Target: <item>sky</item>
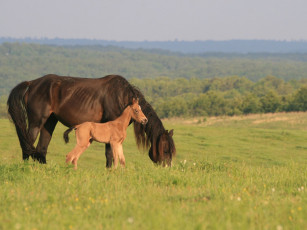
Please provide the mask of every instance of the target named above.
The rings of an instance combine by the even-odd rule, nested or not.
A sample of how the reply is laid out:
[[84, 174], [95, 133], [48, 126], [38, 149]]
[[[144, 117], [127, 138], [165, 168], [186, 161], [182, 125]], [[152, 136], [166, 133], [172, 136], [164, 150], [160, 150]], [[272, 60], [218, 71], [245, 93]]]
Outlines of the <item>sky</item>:
[[307, 0], [301, 0], [0, 0], [0, 37], [23, 38], [27, 37], [36, 38], [79, 38], [124, 41], [168, 41], [177, 40], [181, 41], [210, 40], [250, 39], [281, 40], [307, 40]]

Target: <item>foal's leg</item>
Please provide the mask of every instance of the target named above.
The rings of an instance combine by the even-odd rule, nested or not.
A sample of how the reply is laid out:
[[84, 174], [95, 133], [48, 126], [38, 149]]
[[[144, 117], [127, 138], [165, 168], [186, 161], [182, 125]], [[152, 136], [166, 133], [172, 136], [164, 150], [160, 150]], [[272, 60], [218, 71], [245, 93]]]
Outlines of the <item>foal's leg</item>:
[[113, 143], [112, 145], [111, 143], [113, 153], [114, 167], [117, 168], [118, 164], [118, 159], [120, 163], [123, 166], [125, 166], [125, 158], [123, 152], [123, 148], [121, 143]]
[[77, 130], [76, 137], [77, 135], [77, 143], [73, 150], [66, 156], [66, 163], [68, 163], [72, 162], [72, 165], [73, 163], [75, 169], [77, 169], [77, 162], [82, 153], [89, 147], [92, 141], [92, 139], [85, 138], [81, 136], [80, 135]]
[[78, 159], [82, 153], [86, 150], [87, 146], [84, 147], [80, 146], [77, 144], [71, 152], [69, 152], [69, 153], [66, 157], [66, 163], [71, 163], [71, 161], [74, 166], [74, 169], [77, 169], [77, 163]]
[[125, 157], [124, 157], [122, 144], [120, 144], [117, 146], [117, 150], [119, 159], [121, 165], [125, 167]]
[[118, 151], [118, 143], [111, 143], [110, 142], [113, 155], [113, 158], [114, 168], [117, 168], [118, 164], [118, 156], [119, 158]]
[[77, 169], [77, 162], [82, 153], [90, 146], [91, 142], [90, 140], [87, 145], [82, 147], [80, 147], [79, 151], [76, 151], [75, 153], [75, 157], [72, 162], [73, 165], [74, 163], [74, 169]]
[[75, 158], [75, 157], [80, 150], [80, 148], [78, 144], [76, 144], [74, 148], [66, 155], [66, 163], [71, 163]]

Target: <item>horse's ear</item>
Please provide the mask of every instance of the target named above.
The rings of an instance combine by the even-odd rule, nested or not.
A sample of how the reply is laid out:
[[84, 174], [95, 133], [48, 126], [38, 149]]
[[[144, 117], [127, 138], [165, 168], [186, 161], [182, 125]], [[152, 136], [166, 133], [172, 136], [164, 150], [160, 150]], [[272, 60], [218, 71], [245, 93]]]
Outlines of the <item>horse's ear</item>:
[[132, 100], [133, 104], [134, 104], [139, 101], [137, 100], [139, 99], [133, 98], [133, 102]]
[[173, 129], [169, 131], [169, 136], [172, 137], [173, 136], [173, 132], [174, 130]]

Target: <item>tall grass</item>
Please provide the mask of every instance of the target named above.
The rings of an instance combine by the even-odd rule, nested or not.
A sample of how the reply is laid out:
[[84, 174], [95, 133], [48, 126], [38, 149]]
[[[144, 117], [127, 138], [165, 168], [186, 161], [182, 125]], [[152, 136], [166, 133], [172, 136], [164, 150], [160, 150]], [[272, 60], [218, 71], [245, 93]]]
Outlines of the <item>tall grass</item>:
[[70, 166], [65, 165], [65, 155], [74, 147], [74, 139], [71, 133], [71, 144], [65, 145], [62, 139], [63, 125], [57, 127], [50, 145], [47, 157], [48, 165], [42, 165], [32, 161], [22, 162], [20, 149], [13, 125], [7, 120], [0, 120], [1, 133], [0, 178], [0, 229], [280, 229], [304, 229], [307, 224], [307, 173], [306, 169], [307, 157], [307, 113], [299, 114], [276, 114], [275, 118], [288, 117], [288, 120], [268, 119], [262, 116], [250, 117], [241, 117], [240, 119], [226, 118], [213, 122], [213, 118], [209, 118], [204, 122], [189, 122], [185, 120], [172, 120], [164, 121], [166, 127], [175, 129], [174, 137], [178, 153], [172, 168], [163, 168], [152, 164], [146, 153], [141, 153], [136, 147], [131, 127], [124, 145], [127, 167], [115, 170], [105, 170], [104, 146], [95, 142], [81, 157], [76, 171]]

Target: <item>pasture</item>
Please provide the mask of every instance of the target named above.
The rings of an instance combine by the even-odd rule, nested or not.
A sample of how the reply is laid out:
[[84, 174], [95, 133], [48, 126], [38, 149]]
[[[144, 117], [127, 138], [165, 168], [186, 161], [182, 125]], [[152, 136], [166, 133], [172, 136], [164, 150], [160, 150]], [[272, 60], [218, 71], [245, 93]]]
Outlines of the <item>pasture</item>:
[[24, 163], [21, 159], [21, 151], [13, 125], [6, 119], [0, 120], [0, 229], [156, 229], [304, 229], [307, 224], [307, 113], [279, 113], [281, 114], [251, 115], [247, 116], [187, 119], [172, 119], [162, 121], [167, 129], [174, 129], [174, 138], [177, 150], [177, 155], [171, 168], [163, 168], [152, 163], [147, 154], [137, 149], [131, 127], [127, 129], [128, 134], [124, 144], [124, 152], [126, 159], [126, 167], [108, 171], [105, 167], [104, 144], [93, 143], [79, 159], [78, 170], [74, 170], [72, 166], [66, 166], [65, 157], [75, 144], [74, 134], [70, 134], [70, 143], [65, 145], [62, 137], [65, 127], [58, 124], [49, 147], [46, 166], [30, 160]]

